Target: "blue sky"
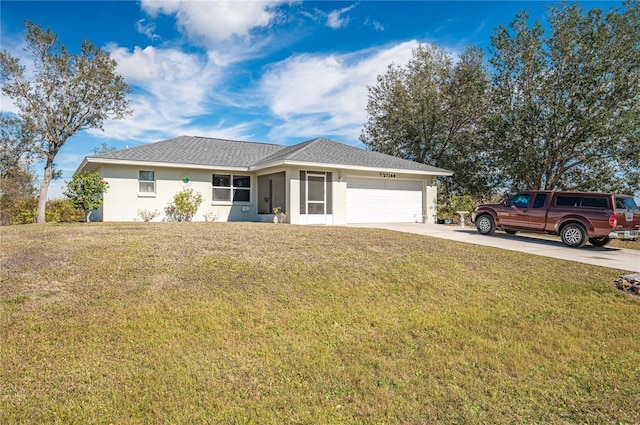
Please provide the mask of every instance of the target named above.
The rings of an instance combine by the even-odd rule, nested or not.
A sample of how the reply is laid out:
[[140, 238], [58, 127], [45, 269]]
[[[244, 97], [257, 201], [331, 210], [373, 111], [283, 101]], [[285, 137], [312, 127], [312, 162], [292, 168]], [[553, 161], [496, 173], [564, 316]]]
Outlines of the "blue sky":
[[[367, 90], [391, 63], [407, 63], [413, 49], [422, 43], [432, 43], [455, 54], [462, 52], [468, 44], [488, 49], [491, 35], [498, 25], [509, 25], [518, 11], [528, 10], [532, 19], [545, 20], [545, 6], [554, 2], [494, 1], [368, 1], [348, 2], [326, 1], [80, 1], [22, 1], [2, 0], [0, 4], [1, 46], [30, 65], [22, 50], [25, 19], [52, 30], [73, 53], [85, 39], [109, 52], [118, 63], [118, 70], [132, 88], [131, 103], [134, 113], [124, 120], [105, 122], [104, 130], [85, 131], [69, 139], [57, 157], [56, 165], [63, 173], [63, 179], [52, 183], [49, 198], [61, 197], [60, 190], [86, 155], [103, 143], [120, 149], [182, 135], [204, 136], [290, 145], [318, 136], [361, 147], [358, 139], [366, 118]], [[579, 3], [585, 8], [619, 7], [621, 2], [585, 1]], [[11, 99], [1, 98], [2, 112], [15, 111]], [[39, 164], [35, 171], [40, 176], [42, 172]]]

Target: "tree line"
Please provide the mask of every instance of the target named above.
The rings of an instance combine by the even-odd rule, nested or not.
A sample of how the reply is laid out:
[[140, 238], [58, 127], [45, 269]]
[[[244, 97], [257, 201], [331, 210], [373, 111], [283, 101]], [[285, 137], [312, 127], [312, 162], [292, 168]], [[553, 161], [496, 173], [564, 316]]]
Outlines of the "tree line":
[[528, 13], [522, 12], [507, 26], [498, 26], [492, 37], [487, 61], [484, 50], [471, 46], [457, 58], [443, 49], [430, 45], [419, 45], [406, 66], [392, 64], [369, 90], [367, 109], [368, 119], [359, 139], [373, 150], [452, 170], [456, 175], [441, 180], [441, 193], [445, 199], [451, 195], [469, 194], [476, 199], [487, 199], [503, 193], [527, 189], [606, 191], [634, 194], [640, 192], [640, 9], [638, 1], [628, 1], [619, 9], [585, 11], [577, 4], [563, 3], [547, 7], [548, 29], [538, 22], [530, 23]]

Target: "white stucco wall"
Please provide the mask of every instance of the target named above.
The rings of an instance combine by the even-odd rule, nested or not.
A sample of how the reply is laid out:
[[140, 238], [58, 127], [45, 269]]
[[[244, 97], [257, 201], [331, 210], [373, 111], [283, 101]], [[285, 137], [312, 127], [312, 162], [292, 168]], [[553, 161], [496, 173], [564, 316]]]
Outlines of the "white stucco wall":
[[[297, 224], [301, 223], [300, 208], [300, 169], [315, 171], [328, 171], [332, 173], [332, 225], [342, 225], [347, 223], [347, 171], [338, 169], [300, 167], [282, 167], [270, 170], [263, 170], [258, 173], [239, 172], [220, 170], [181, 169], [158, 167], [143, 167], [127, 165], [104, 164], [97, 170], [110, 185], [104, 196], [104, 207], [93, 214], [94, 219], [105, 221], [130, 221], [141, 220], [138, 210], [156, 210], [160, 213], [153, 221], [161, 221], [166, 218], [165, 209], [176, 193], [186, 188], [190, 188], [202, 194], [203, 202], [193, 220], [204, 221], [206, 216], [215, 217], [217, 221], [258, 221], [258, 176], [271, 173], [285, 172], [285, 183], [287, 198], [287, 222]], [[237, 204], [212, 202], [212, 177], [213, 173], [245, 175], [251, 175], [251, 202]], [[423, 180], [423, 213], [428, 223], [433, 223], [437, 205], [436, 177], [394, 173], [397, 179]], [[155, 194], [138, 193], [138, 174], [141, 170], [155, 171]], [[379, 172], [354, 171], [350, 170], [349, 176], [381, 178]], [[183, 183], [183, 177], [189, 177], [189, 183]], [[243, 212], [243, 207], [248, 208], [247, 212]]]
[[[120, 165], [104, 165], [100, 170], [101, 174], [109, 184], [109, 188], [104, 197], [104, 205], [102, 213], [102, 221], [129, 221], [140, 220], [139, 210], [159, 211], [160, 215], [153, 220], [160, 221], [166, 218], [165, 209], [173, 200], [175, 194], [184, 189], [192, 189], [202, 195], [203, 201], [193, 219], [195, 221], [204, 221], [207, 214], [211, 217], [216, 217], [216, 221], [232, 221], [255, 220], [257, 213], [255, 202], [257, 191], [257, 177], [249, 173], [237, 172], [238, 175], [251, 175], [251, 202], [242, 204], [220, 203], [212, 203], [212, 176], [214, 172], [224, 174], [235, 174], [230, 171], [222, 171], [124, 166]], [[141, 170], [154, 171], [156, 181], [154, 194], [138, 193], [138, 174]], [[243, 207], [249, 207], [249, 212], [243, 212]], [[183, 182], [184, 177], [190, 178], [188, 183]]]

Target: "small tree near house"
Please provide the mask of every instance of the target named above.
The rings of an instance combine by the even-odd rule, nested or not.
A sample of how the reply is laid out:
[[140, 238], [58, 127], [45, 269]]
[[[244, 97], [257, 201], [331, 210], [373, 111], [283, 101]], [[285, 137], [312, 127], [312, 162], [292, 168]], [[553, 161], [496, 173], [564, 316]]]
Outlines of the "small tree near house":
[[86, 172], [82, 172], [75, 175], [71, 181], [67, 182], [66, 189], [62, 193], [69, 198], [74, 207], [83, 209], [85, 212], [86, 222], [90, 221], [91, 212], [100, 208], [103, 203], [103, 195], [108, 188], [108, 183], [102, 179], [98, 173]]

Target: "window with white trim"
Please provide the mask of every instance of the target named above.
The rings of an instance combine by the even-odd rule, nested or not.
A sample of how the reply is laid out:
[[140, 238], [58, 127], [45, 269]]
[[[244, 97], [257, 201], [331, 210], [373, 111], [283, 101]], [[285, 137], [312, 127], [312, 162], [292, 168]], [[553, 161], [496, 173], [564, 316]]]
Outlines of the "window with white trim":
[[155, 194], [155, 171], [141, 170], [139, 172], [139, 193], [144, 194]]
[[251, 199], [251, 177], [243, 175], [213, 174], [212, 179], [212, 198], [213, 202], [229, 202], [248, 203]]

